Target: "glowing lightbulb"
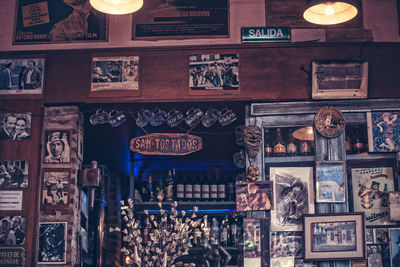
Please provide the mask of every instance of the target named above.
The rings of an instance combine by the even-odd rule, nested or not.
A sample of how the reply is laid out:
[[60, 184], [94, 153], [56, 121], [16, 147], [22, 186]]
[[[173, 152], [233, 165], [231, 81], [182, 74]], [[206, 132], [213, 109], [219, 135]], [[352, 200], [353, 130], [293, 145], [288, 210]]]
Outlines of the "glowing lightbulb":
[[334, 15], [335, 11], [332, 5], [330, 4], [328, 4], [325, 8], [325, 9], [324, 13], [328, 16], [330, 16]]

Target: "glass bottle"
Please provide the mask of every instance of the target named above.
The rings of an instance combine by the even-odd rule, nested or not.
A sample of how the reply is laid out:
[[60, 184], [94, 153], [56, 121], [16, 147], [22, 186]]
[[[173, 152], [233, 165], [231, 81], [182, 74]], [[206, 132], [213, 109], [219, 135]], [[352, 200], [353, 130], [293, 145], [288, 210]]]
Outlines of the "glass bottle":
[[289, 129], [288, 136], [288, 142], [286, 146], [286, 151], [288, 156], [296, 156], [298, 151], [297, 146], [297, 145], [293, 136], [293, 129]]
[[211, 240], [215, 240], [219, 242], [219, 238], [220, 234], [219, 231], [220, 233], [219, 225], [218, 221], [216, 217], [214, 217], [212, 218], [211, 231], [210, 238]]
[[269, 157], [273, 156], [273, 146], [271, 140], [270, 134], [270, 130], [269, 129], [265, 129], [264, 132], [264, 155], [265, 157]]
[[382, 207], [387, 207], [389, 204], [389, 196], [387, 184], [385, 183], [384, 185], [384, 189], [382, 193], [382, 198], [381, 203]]
[[235, 199], [235, 188], [234, 177], [233, 173], [229, 173], [228, 177], [226, 178], [228, 179], [227, 184], [226, 200], [229, 201], [234, 201]]
[[221, 175], [220, 176], [218, 171], [217, 175], [217, 179], [218, 191], [217, 200], [220, 201], [224, 201], [226, 197], [226, 177], [221, 172]]
[[352, 147], [351, 140], [350, 136], [346, 136], [345, 139], [345, 145], [346, 153], [348, 154], [352, 153]]
[[169, 171], [166, 180], [166, 188], [165, 197], [166, 201], [173, 201], [174, 199], [174, 183], [175, 169], [173, 169], [173, 173], [172, 174], [170, 169]]
[[309, 142], [310, 141], [304, 140], [300, 140], [299, 145], [299, 147], [300, 155], [305, 156], [311, 155], [312, 153], [311, 146]]
[[184, 179], [181, 174], [177, 176], [179, 177], [178, 178], [176, 182], [177, 183], [176, 188], [176, 200], [179, 201], [183, 201], [185, 197], [185, 188]]
[[158, 182], [155, 187], [155, 198], [160, 201], [164, 200], [165, 198], [164, 188], [163, 179], [162, 173], [160, 173]]
[[227, 247], [228, 245], [228, 219], [227, 214], [224, 219], [223, 219], [221, 223], [220, 230], [219, 243], [222, 245], [220, 246]]
[[201, 199], [201, 180], [200, 176], [198, 172], [196, 172], [196, 174], [194, 178], [193, 191], [193, 200], [196, 201], [200, 201]]
[[193, 182], [192, 178], [193, 178], [192, 176], [188, 176], [185, 185], [185, 201], [192, 201], [193, 199]]
[[354, 135], [354, 139], [352, 149], [353, 147], [353, 152], [357, 154], [360, 153], [362, 153], [364, 150], [364, 143], [362, 139], [360, 131], [360, 127], [358, 126], [355, 127]]
[[216, 201], [218, 197], [218, 187], [215, 174], [214, 173], [211, 177], [210, 182], [210, 200], [212, 201]]
[[239, 234], [238, 230], [239, 226], [238, 220], [236, 216], [236, 211], [235, 213], [233, 210], [231, 219], [229, 223], [230, 225], [229, 242], [229, 246], [237, 246], [239, 237], [238, 234]]
[[201, 196], [202, 201], [209, 201], [210, 197], [210, 185], [208, 179], [207, 180], [206, 175], [203, 171], [202, 176], [202, 182], [201, 186], [202, 188], [201, 192], [202, 194], [202, 198]]
[[282, 137], [281, 130], [281, 128], [277, 128], [276, 131], [276, 137], [274, 145], [274, 150], [273, 148], [274, 156], [280, 157], [286, 155], [286, 147], [284, 141]]
[[152, 180], [152, 176], [149, 176], [147, 185], [147, 189], [149, 197], [148, 196], [148, 201], [155, 201], [154, 193], [153, 189]]

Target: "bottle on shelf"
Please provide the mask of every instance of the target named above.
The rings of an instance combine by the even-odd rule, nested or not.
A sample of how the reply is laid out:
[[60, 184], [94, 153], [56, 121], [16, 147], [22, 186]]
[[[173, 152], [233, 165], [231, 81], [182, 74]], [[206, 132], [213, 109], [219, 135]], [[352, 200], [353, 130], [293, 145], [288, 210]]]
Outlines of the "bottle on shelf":
[[192, 176], [186, 176], [185, 189], [185, 201], [192, 201], [193, 199], [193, 181]]
[[360, 128], [360, 126], [355, 126], [354, 133], [354, 139], [352, 147], [353, 153], [359, 154], [360, 153], [364, 152], [364, 147], [365, 147], [364, 143], [362, 139]]
[[222, 220], [220, 228], [219, 242], [221, 246], [226, 247], [228, 246], [228, 227], [229, 227], [228, 223], [228, 219], [227, 214], [223, 220]]
[[155, 201], [155, 200], [152, 182], [152, 176], [149, 176], [147, 184], [147, 188], [146, 188], [148, 192], [148, 201]]
[[148, 201], [149, 199], [149, 193], [147, 189], [147, 185], [142, 179], [142, 175], [139, 175], [139, 180], [136, 182], [138, 183], [137, 186], [134, 186], [139, 188], [139, 192], [142, 199], [142, 201]]
[[145, 220], [144, 218], [143, 235], [143, 243], [148, 243], [150, 239], [150, 233], [151, 229], [150, 220], [148, 216], [146, 216]]
[[218, 197], [218, 185], [217, 183], [215, 174], [212, 174], [210, 177], [210, 201], [216, 201]]
[[286, 148], [285, 143], [282, 137], [281, 128], [277, 127], [279, 128], [276, 128], [276, 138], [274, 144], [273, 155], [277, 157], [281, 157], [286, 155]]
[[312, 155], [312, 149], [310, 144], [309, 141], [305, 140], [300, 140], [299, 145], [299, 149], [300, 155], [305, 156]]
[[293, 129], [289, 128], [288, 135], [288, 141], [286, 147], [287, 156], [297, 156], [298, 151], [296, 141], [295, 143], [295, 138], [293, 136]]
[[345, 149], [347, 154], [348, 154], [352, 153], [352, 145], [350, 136], [346, 136], [345, 139]]
[[232, 216], [229, 223], [230, 226], [229, 239], [228, 245], [231, 246], [235, 246], [239, 245], [239, 224], [238, 219], [236, 215], [236, 212], [232, 211]]
[[210, 185], [205, 173], [203, 171], [201, 181], [201, 200], [204, 201], [209, 201], [210, 197]]
[[227, 185], [226, 190], [227, 188], [226, 196], [226, 200], [229, 201], [234, 201], [235, 199], [235, 186], [234, 175], [232, 172], [228, 174], [227, 179], [228, 177]]
[[270, 130], [269, 129], [265, 129], [264, 132], [264, 155], [265, 157], [269, 157], [273, 156], [273, 147], [270, 134]]
[[211, 231], [210, 236], [210, 240], [215, 240], [219, 242], [220, 233], [218, 232], [220, 232], [219, 225], [218, 221], [216, 217], [214, 217], [212, 218]]
[[165, 199], [164, 186], [162, 173], [160, 173], [159, 176], [158, 182], [155, 186], [155, 198], [159, 201], [163, 201]]
[[183, 201], [185, 198], [185, 189], [184, 178], [181, 173], [180, 173], [177, 178], [176, 185], [176, 200], [179, 201]]
[[196, 201], [200, 201], [201, 199], [201, 181], [200, 176], [198, 172], [197, 171], [194, 177], [193, 188], [193, 200]]
[[174, 168], [172, 174], [170, 169], [168, 172], [168, 174], [166, 180], [165, 201], [173, 201], [174, 199], [174, 184], [175, 170]]
[[226, 186], [227, 182], [226, 180], [226, 176], [221, 173], [221, 175], [219, 171], [217, 173], [217, 184], [218, 188], [217, 199], [219, 201], [225, 201], [226, 195]]

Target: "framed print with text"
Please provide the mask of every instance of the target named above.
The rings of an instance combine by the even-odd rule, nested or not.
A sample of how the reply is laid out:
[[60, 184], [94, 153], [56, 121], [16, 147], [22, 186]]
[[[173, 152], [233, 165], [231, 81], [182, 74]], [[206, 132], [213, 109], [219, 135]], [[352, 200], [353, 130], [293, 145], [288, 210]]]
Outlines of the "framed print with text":
[[346, 201], [346, 169], [344, 161], [318, 161], [316, 164], [316, 202], [323, 203], [325, 202], [330, 203], [334, 203], [338, 202], [341, 203]]

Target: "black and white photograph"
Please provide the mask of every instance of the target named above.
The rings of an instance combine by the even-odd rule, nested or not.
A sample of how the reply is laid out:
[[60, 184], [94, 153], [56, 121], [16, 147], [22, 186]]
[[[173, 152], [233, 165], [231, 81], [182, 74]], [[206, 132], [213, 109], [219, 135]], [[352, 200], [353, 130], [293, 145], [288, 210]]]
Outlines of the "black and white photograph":
[[0, 140], [23, 140], [31, 138], [31, 125], [32, 113], [0, 113]]
[[22, 216], [0, 216], [0, 247], [15, 246], [21, 246], [25, 244], [26, 217]]
[[400, 266], [400, 229], [390, 229], [390, 251], [391, 265], [392, 267], [396, 266]]
[[325, 260], [328, 258], [332, 260], [351, 259], [365, 259], [365, 248], [364, 215], [363, 213], [338, 213], [336, 214], [306, 214], [303, 216], [304, 252], [304, 260]]
[[374, 242], [374, 233], [373, 228], [366, 228], [365, 233], [365, 238], [366, 244], [373, 244]]
[[383, 259], [382, 255], [383, 250], [382, 246], [378, 245], [367, 245], [367, 257], [368, 267], [384, 267]]
[[302, 250], [302, 232], [294, 231], [282, 231], [278, 232], [270, 232], [270, 260], [271, 266], [294, 266], [295, 258], [302, 258], [303, 253]]
[[390, 220], [393, 221], [400, 221], [400, 192], [398, 191], [394, 192], [389, 192], [389, 204]]
[[212, 93], [225, 92], [239, 92], [239, 60], [237, 54], [199, 54], [197, 55], [191, 55], [189, 61], [189, 82], [190, 92], [193, 93], [200, 91], [212, 91]]
[[67, 169], [61, 170], [63, 169], [43, 169], [42, 193], [42, 205], [58, 206], [62, 205], [66, 205], [68, 202], [68, 188], [70, 175], [70, 171]]
[[275, 209], [271, 211], [271, 231], [301, 231], [302, 226], [302, 214], [314, 214], [313, 167], [286, 167], [278, 168], [274, 167], [270, 169], [270, 179], [274, 184], [274, 197]]
[[0, 59], [0, 95], [6, 95], [10, 94], [14, 95], [19, 94], [41, 94], [43, 88], [44, 70], [45, 58], [14, 58], [12, 59]]
[[17, 5], [15, 19], [15, 26], [13, 44], [63, 43], [70, 42], [108, 41], [108, 16], [94, 9], [90, 4], [89, 0], [18, 0]]
[[375, 228], [373, 229], [374, 235], [374, 244], [387, 244], [389, 241], [389, 228]]
[[91, 91], [114, 90], [122, 90], [139, 91], [139, 56], [122, 56], [120, 57], [93, 57], [92, 64]]
[[346, 201], [346, 171], [345, 162], [337, 161], [318, 161], [316, 167], [316, 202], [323, 203], [325, 202], [330, 203], [340, 203]]
[[28, 162], [24, 160], [20, 160], [18, 161], [4, 161], [0, 162], [0, 190], [19, 189], [28, 188]]
[[258, 181], [250, 182], [244, 181], [236, 182], [236, 203], [237, 211], [243, 211], [270, 210], [274, 208], [273, 201], [273, 186], [272, 182], [268, 181]]
[[46, 130], [45, 133], [45, 144], [44, 163], [70, 163], [70, 132], [67, 130]]
[[38, 264], [66, 264], [66, 240], [67, 226], [67, 222], [43, 222], [39, 224], [39, 241], [38, 260]]

